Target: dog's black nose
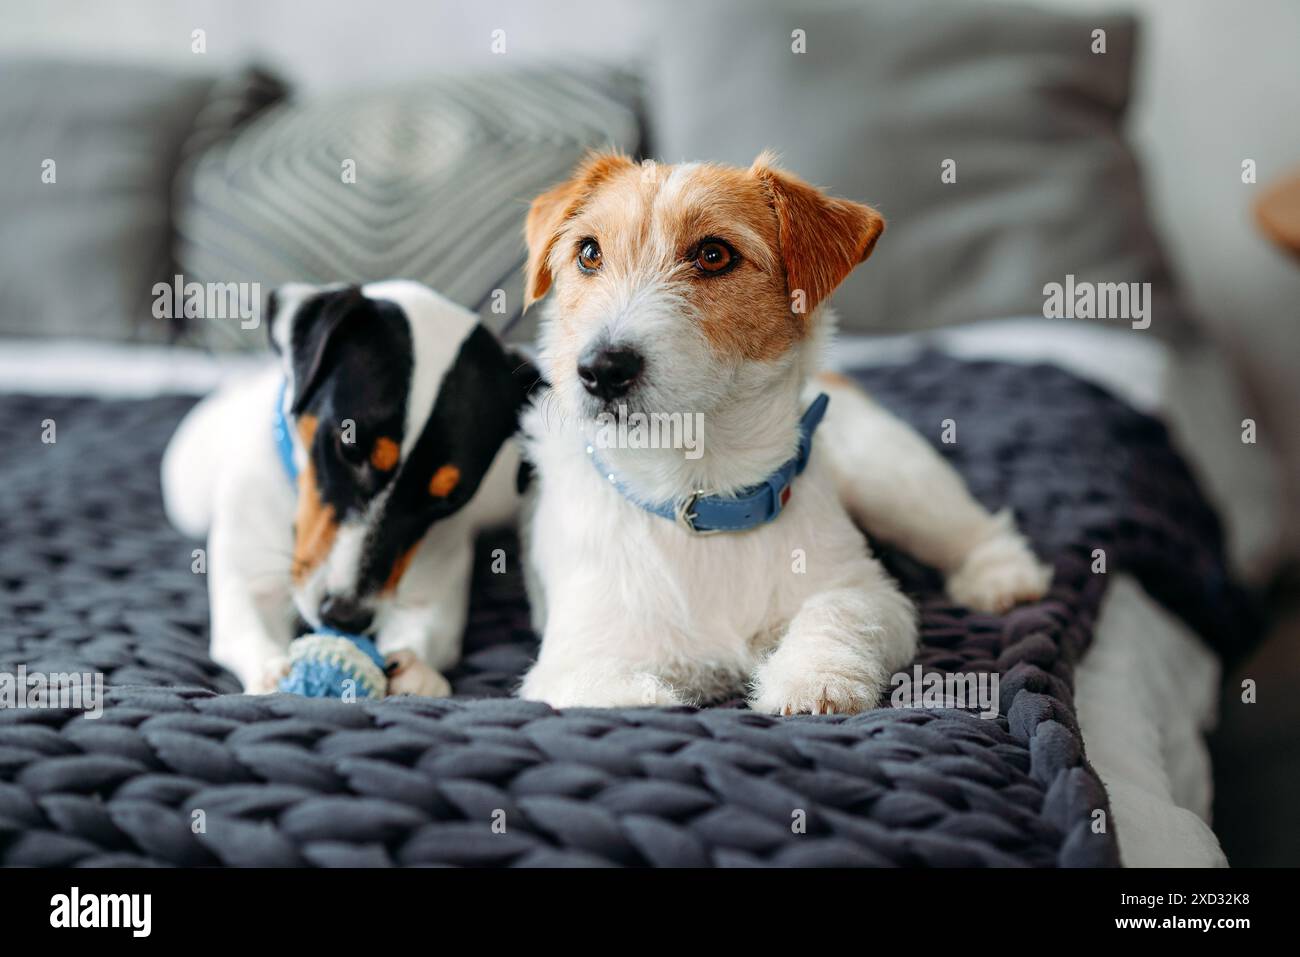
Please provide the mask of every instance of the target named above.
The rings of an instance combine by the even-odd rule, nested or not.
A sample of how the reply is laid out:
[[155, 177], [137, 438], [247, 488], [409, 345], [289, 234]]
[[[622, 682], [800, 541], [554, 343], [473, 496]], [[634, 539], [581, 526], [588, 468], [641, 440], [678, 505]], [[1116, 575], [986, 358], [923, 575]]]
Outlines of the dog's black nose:
[[373, 623], [373, 613], [363, 607], [355, 600], [339, 595], [329, 595], [322, 602], [319, 608], [319, 614], [323, 624], [338, 631], [353, 634], [362, 634]]
[[579, 360], [578, 375], [585, 389], [591, 394], [603, 399], [613, 399], [625, 395], [630, 389], [644, 368], [644, 361], [640, 353], [630, 348], [620, 347], [590, 350]]

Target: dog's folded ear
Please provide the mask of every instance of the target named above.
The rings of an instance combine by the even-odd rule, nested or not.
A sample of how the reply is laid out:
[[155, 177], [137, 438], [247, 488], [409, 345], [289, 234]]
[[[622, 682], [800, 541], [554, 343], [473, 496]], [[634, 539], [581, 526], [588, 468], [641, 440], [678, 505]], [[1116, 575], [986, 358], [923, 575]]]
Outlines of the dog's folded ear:
[[322, 291], [321, 287], [301, 282], [291, 282], [280, 285], [267, 294], [262, 313], [271, 351], [278, 356], [287, 356], [290, 350], [290, 334], [295, 316], [301, 306]]
[[870, 255], [885, 226], [883, 217], [869, 206], [828, 196], [815, 187], [776, 166], [773, 154], [764, 151], [754, 162], [750, 171], [763, 182], [769, 192], [778, 223], [781, 256], [785, 270], [792, 312], [808, 315], [826, 299], [854, 268]]
[[570, 178], [537, 197], [532, 203], [525, 221], [525, 236], [528, 252], [525, 270], [525, 309], [547, 293], [552, 281], [550, 258], [563, 224], [577, 213], [599, 185], [621, 170], [633, 168], [636, 164], [624, 154], [610, 151], [592, 151], [581, 161]]
[[275, 333], [275, 320], [279, 311], [280, 299], [277, 290], [271, 290], [267, 295], [263, 308], [262, 315], [266, 318], [265, 327], [269, 345], [273, 353], [277, 355], [281, 354], [281, 348]]
[[541, 377], [526, 355], [507, 349], [481, 322], [464, 338], [456, 357], [444, 373], [434, 407], [407, 458], [399, 482], [406, 482], [404, 489], [417, 488], [416, 500], [428, 499], [427, 485], [442, 467], [454, 467], [456, 479], [448, 488], [433, 493], [442, 517], [464, 506], [473, 496], [503, 445], [517, 431], [520, 412]]
[[283, 289], [273, 293], [271, 302], [276, 303], [276, 310], [272, 315], [269, 332], [274, 349], [285, 357], [285, 366], [292, 379], [292, 398], [291, 413], [296, 415], [305, 407], [328, 370], [331, 348], [345, 325], [363, 316], [374, 313], [375, 307], [363, 294], [358, 285], [319, 292], [304, 299], [285, 295]]

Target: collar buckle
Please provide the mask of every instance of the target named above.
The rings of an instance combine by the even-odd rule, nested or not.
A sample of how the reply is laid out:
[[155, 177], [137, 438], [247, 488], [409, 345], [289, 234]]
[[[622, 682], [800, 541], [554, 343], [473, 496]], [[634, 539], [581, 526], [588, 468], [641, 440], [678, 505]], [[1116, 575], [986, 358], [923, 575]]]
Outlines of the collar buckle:
[[721, 529], [700, 529], [694, 524], [698, 517], [695, 510], [698, 500], [707, 493], [702, 490], [698, 490], [689, 496], [679, 501], [674, 510], [674, 520], [677, 525], [695, 536], [706, 536], [720, 533]]

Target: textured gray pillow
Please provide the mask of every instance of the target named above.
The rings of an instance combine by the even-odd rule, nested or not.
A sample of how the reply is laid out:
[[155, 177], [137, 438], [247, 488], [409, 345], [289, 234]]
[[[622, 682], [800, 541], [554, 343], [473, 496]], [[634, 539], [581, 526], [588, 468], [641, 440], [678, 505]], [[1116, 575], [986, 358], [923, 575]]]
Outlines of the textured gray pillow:
[[[689, 29], [675, 19], [656, 51], [649, 107], [654, 149], [666, 160], [709, 159], [747, 165], [764, 146], [778, 149], [789, 169], [839, 195], [872, 204], [883, 212], [889, 225], [870, 261], [851, 276], [834, 299], [843, 327], [864, 331], [917, 329], [999, 316], [1043, 314], [1045, 283], [1064, 283], [1067, 275], [1093, 282], [1152, 282], [1152, 331], [1175, 336], [1185, 329], [1165, 260], [1145, 212], [1138, 167], [1120, 132], [1130, 88], [1136, 26], [1129, 15], [1066, 15], [1027, 7], [960, 0], [916, 0], [906, 3], [810, 3], [726, 0], [691, 6]], [[1093, 29], [1105, 29], [1107, 53], [1091, 53]], [[941, 163], [956, 160], [956, 183], [941, 183]], [[794, 30], [804, 30], [806, 53], [792, 53]]]
[[[239, 134], [201, 155], [187, 177], [179, 220], [181, 265], [186, 280], [202, 283], [260, 283], [263, 294], [283, 282], [362, 282], [394, 277], [419, 279], [481, 315], [491, 328], [501, 331], [522, 309], [523, 221], [530, 199], [565, 177], [588, 147], [611, 145], [635, 152], [640, 140], [639, 83], [619, 72], [578, 73], [559, 69], [530, 69], [477, 76], [436, 78], [388, 90], [327, 96], [302, 103], [286, 103], [266, 111]], [[190, 335], [213, 347], [263, 348], [265, 333], [219, 319], [190, 321]], [[516, 339], [530, 335], [523, 323], [512, 330]]]
[[[0, 287], [0, 334], [73, 336], [160, 341], [167, 337], [168, 327], [153, 318], [149, 306], [152, 287], [169, 269], [171, 183], [183, 144], [212, 85], [212, 77], [120, 65], [0, 58]], [[45, 160], [53, 160], [53, 183], [42, 182]]]

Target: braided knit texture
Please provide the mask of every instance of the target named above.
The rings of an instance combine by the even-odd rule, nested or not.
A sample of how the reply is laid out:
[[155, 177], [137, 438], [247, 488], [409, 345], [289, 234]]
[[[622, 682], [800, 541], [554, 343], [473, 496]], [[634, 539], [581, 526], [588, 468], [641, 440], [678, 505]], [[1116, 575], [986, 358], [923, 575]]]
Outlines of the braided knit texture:
[[[1218, 524], [1160, 424], [1062, 371], [931, 356], [858, 375], [874, 396], [937, 441], [943, 418], [958, 420], [958, 443], [940, 446], [986, 506], [1010, 508], [1056, 576], [1046, 599], [1001, 616], [976, 614], [947, 601], [936, 573], [894, 553], [883, 558], [921, 608], [922, 647], [917, 660], [929, 673], [998, 671], [1002, 716], [990, 721], [959, 710], [883, 708], [858, 716], [776, 718], [730, 707], [555, 711], [508, 695], [536, 653], [512, 536], [482, 542], [464, 660], [451, 674], [454, 699], [316, 700], [284, 695], [249, 697], [207, 655], [205, 577], [192, 571], [194, 548], [165, 523], [157, 480], [161, 449], [192, 400], [170, 396], [140, 402], [0, 395], [0, 672], [99, 672], [108, 685], [102, 718], [58, 708], [0, 709], [0, 862], [16, 865], [205, 865], [314, 866], [468, 865], [1103, 866], [1119, 863], [1105, 790], [1086, 760], [1072, 700], [1073, 669], [1088, 645], [1109, 574], [1127, 572], [1221, 651], [1240, 644], [1248, 606], [1226, 574]], [[491, 574], [491, 549], [507, 549], [509, 574]], [[57, 442], [41, 443], [42, 421], [57, 424]], [[1091, 570], [1098, 548], [1106, 552], [1107, 574]]]

